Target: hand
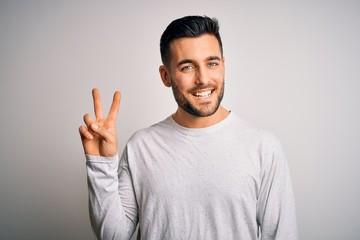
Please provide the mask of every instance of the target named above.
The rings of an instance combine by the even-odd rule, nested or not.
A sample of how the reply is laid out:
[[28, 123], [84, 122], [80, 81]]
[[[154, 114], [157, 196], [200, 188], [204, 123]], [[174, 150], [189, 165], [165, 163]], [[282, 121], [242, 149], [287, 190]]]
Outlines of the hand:
[[96, 120], [94, 121], [90, 115], [91, 114], [84, 114], [84, 121], [87, 126], [80, 126], [79, 130], [85, 154], [97, 156], [112, 157], [116, 155], [118, 147], [117, 145], [116, 120], [119, 109], [121, 95], [119, 91], [116, 91], [114, 94], [113, 99], [109, 113], [107, 117], [103, 118], [102, 107], [100, 97], [100, 93], [98, 89], [94, 88], [92, 91], [93, 101]]

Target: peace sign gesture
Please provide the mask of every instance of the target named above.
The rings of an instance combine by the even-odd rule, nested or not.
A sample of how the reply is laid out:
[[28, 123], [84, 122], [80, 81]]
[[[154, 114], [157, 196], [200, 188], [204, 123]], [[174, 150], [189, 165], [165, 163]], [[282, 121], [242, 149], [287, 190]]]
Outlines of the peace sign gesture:
[[116, 120], [119, 109], [121, 95], [119, 91], [116, 91], [114, 94], [113, 99], [110, 110], [108, 116], [103, 117], [102, 106], [100, 98], [100, 93], [98, 89], [94, 88], [92, 91], [93, 101], [96, 120], [94, 121], [90, 115], [91, 114], [84, 114], [84, 121], [86, 126], [80, 126], [79, 130], [85, 154], [97, 156], [112, 157], [116, 155], [118, 147], [117, 145]]

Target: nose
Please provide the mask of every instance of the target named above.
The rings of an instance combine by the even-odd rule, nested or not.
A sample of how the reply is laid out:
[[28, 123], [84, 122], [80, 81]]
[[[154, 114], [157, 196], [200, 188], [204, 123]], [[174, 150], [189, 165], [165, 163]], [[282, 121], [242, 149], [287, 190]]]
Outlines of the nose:
[[209, 78], [207, 70], [204, 68], [198, 67], [196, 72], [196, 76], [195, 83], [198, 85], [205, 85], [209, 83]]

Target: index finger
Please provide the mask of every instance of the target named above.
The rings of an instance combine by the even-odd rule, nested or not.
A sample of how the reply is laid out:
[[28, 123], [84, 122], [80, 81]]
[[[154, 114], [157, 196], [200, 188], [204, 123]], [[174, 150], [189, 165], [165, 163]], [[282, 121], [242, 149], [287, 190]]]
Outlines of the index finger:
[[113, 100], [108, 116], [109, 119], [114, 120], [116, 119], [119, 109], [121, 96], [121, 93], [118, 91], [117, 91], [114, 93]]
[[96, 88], [95, 87], [92, 91], [93, 100], [94, 108], [95, 115], [97, 120], [103, 118], [102, 106], [100, 96], [100, 91]]

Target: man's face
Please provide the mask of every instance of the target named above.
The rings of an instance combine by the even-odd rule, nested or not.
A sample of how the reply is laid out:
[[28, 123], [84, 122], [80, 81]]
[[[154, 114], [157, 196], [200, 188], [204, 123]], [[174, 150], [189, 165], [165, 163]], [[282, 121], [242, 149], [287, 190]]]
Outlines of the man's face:
[[224, 93], [224, 60], [222, 56], [219, 44], [215, 36], [206, 34], [196, 38], [181, 38], [173, 41], [170, 46], [171, 52], [171, 57], [169, 69], [169, 75], [172, 88], [175, 99], [179, 107], [186, 112], [196, 117], [205, 117], [213, 115], [219, 107]]

